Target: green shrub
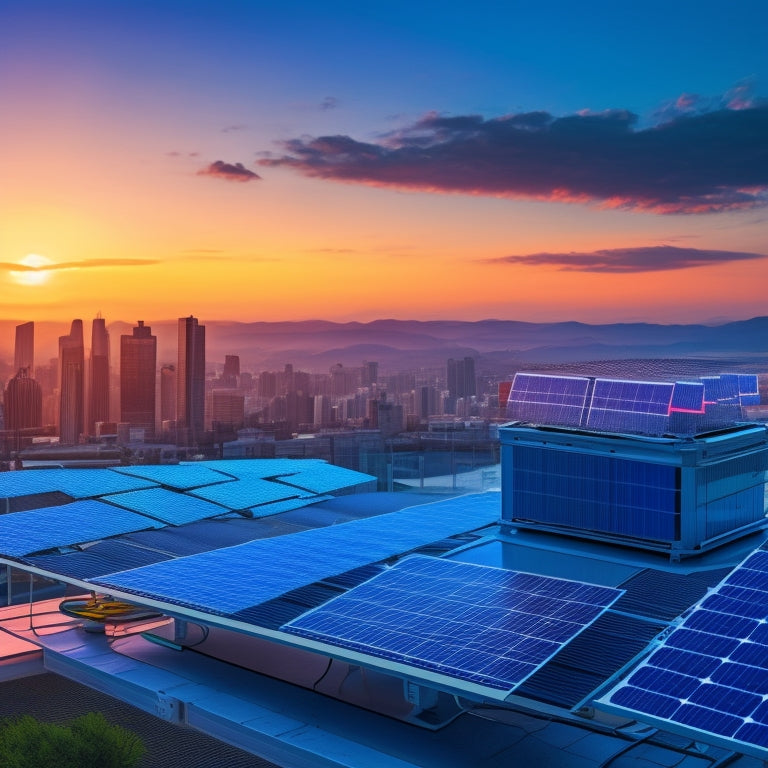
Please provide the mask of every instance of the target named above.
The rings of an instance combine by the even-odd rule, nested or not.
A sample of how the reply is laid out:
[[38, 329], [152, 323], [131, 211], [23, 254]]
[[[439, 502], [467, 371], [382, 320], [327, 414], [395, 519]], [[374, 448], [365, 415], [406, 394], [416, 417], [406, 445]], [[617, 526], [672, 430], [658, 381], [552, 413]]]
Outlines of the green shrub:
[[144, 753], [144, 745], [137, 735], [117, 725], [110, 725], [101, 713], [89, 713], [74, 720], [66, 726], [40, 722], [28, 715], [3, 723], [0, 727], [0, 767], [5, 768], [135, 768]]

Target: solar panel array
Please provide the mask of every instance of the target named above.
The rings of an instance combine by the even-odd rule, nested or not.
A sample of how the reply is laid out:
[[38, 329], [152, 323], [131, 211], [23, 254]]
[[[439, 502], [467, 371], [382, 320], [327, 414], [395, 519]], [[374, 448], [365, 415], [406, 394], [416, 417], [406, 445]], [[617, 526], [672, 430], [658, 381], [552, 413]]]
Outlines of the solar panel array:
[[0, 473], [0, 497], [16, 497], [61, 491], [73, 498], [91, 498], [105, 494], [150, 487], [155, 484], [146, 480], [121, 475], [105, 469], [54, 469], [7, 472]]
[[227, 615], [269, 600], [298, 587], [409, 551], [439, 539], [495, 523], [500, 518], [500, 493], [488, 493], [464, 496], [345, 523], [208, 551], [110, 575], [92, 582], [108, 589], [116, 589], [210, 612]]
[[638, 433], [652, 435], [662, 435], [667, 431], [668, 417], [674, 387], [673, 383], [596, 379], [586, 423], [587, 427], [599, 431]]
[[544, 425], [584, 428], [596, 431], [661, 436], [667, 434], [694, 434], [730, 426], [742, 418], [741, 407], [760, 403], [757, 374], [725, 374], [701, 377], [701, 381], [658, 382], [522, 373], [517, 373], [512, 383], [507, 404], [507, 415], [510, 419]]
[[576, 427], [580, 426], [587, 400], [590, 383], [589, 378], [519, 373], [514, 378], [507, 405], [507, 416], [512, 419], [530, 421], [536, 423]]
[[0, 553], [13, 557], [21, 557], [40, 551], [94, 541], [106, 537], [161, 526], [147, 517], [94, 500], [83, 500], [69, 504], [0, 515]]
[[414, 667], [508, 693], [519, 685], [608, 608], [623, 592], [612, 588], [431, 557], [411, 556], [359, 586], [288, 622], [282, 629], [305, 638]]
[[666, 728], [699, 735], [708, 734], [718, 740], [724, 740], [740, 751], [752, 751], [757, 747], [764, 759], [768, 745], [768, 551], [755, 551], [703, 598], [654, 652], [623, 681], [598, 701], [614, 710], [641, 718], [648, 717]]

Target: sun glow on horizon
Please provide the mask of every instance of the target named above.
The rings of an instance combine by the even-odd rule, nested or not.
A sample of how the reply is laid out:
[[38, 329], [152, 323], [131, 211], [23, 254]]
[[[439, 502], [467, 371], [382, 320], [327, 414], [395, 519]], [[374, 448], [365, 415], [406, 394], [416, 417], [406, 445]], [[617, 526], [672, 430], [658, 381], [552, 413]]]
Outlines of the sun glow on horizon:
[[27, 254], [23, 259], [19, 260], [18, 265], [29, 268], [22, 271], [10, 271], [9, 275], [13, 281], [20, 285], [37, 286], [46, 283], [50, 277], [50, 273], [46, 268], [52, 265], [52, 261], [46, 257], [38, 254]]

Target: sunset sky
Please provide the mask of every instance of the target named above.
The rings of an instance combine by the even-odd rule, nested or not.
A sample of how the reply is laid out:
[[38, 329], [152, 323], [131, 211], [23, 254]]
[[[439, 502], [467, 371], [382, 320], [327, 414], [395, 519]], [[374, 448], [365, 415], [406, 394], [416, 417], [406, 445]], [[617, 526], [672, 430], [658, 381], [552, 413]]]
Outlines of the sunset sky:
[[104, 317], [109, 321], [161, 320], [193, 314], [205, 320], [266, 320], [481, 319], [695, 322], [768, 315], [768, 4], [763, 0], [691, 0], [627, 2], [411, 2], [123, 0], [0, 0], [0, 318], [22, 321]]

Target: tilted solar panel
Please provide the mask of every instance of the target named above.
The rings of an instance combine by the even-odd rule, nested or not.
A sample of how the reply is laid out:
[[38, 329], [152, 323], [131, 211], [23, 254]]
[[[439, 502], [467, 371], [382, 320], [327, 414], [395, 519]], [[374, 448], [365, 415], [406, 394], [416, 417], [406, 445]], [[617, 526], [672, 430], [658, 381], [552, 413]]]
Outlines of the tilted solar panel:
[[0, 554], [12, 556], [23, 556], [44, 550], [84, 543], [115, 535], [151, 528], [162, 527], [161, 523], [154, 522], [147, 517], [94, 500], [85, 500], [63, 505], [0, 515]]
[[193, 488], [233, 480], [231, 476], [199, 464], [181, 464], [177, 465], [148, 465], [121, 467], [111, 467], [110, 471], [122, 474], [145, 479], [157, 484], [180, 490], [187, 490]]
[[512, 419], [547, 425], [579, 427], [581, 423], [591, 379], [583, 377], [574, 377], [537, 374], [517, 373], [514, 378], [507, 403], [507, 417]]
[[281, 482], [315, 493], [330, 493], [337, 490], [374, 481], [377, 477], [334, 465], [323, 463], [319, 464], [300, 461], [296, 461], [292, 474], [279, 476]]
[[759, 550], [752, 553], [688, 613], [682, 622], [647, 659], [620, 683], [597, 702], [612, 709], [657, 723], [666, 729], [727, 745], [731, 749], [765, 756], [768, 745], [768, 552]]
[[675, 382], [670, 408], [670, 412], [704, 413], [704, 384], [701, 382]]
[[622, 594], [622, 590], [503, 569], [416, 555], [406, 558], [374, 578], [283, 625], [282, 630], [323, 643], [410, 666], [507, 693], [518, 686], [593, 621]]
[[131, 492], [104, 496], [103, 500], [172, 525], [182, 525], [199, 520], [225, 514], [230, 510], [221, 506], [187, 494], [175, 492], [162, 488], [151, 488]]
[[668, 417], [673, 394], [674, 384], [666, 382], [649, 382], [622, 380], [596, 379], [587, 417], [587, 427], [599, 431], [636, 433], [651, 435], [662, 435], [668, 430]]
[[279, 483], [257, 477], [249, 477], [228, 482], [195, 489], [189, 492], [193, 495], [209, 501], [231, 510], [243, 510], [266, 503], [314, 494]]

